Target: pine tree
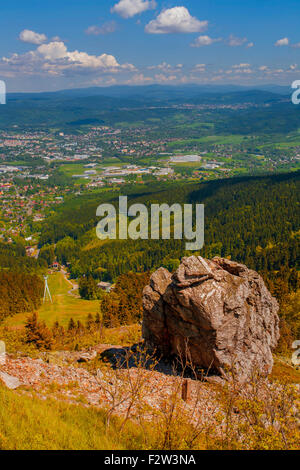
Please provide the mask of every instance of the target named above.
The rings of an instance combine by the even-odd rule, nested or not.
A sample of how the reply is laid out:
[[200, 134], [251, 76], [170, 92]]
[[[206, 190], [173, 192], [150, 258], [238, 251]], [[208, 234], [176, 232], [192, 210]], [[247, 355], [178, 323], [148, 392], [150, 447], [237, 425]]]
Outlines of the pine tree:
[[38, 316], [35, 311], [31, 316], [28, 317], [25, 325], [26, 333], [26, 343], [32, 343], [39, 349], [45, 349], [49, 350], [52, 349], [53, 343], [53, 336], [51, 331], [44, 322], [38, 322]]
[[98, 329], [101, 325], [101, 317], [99, 312], [97, 312], [95, 319], [95, 324]]
[[73, 319], [74, 318], [71, 318], [68, 325], [68, 330], [71, 331], [76, 329], [76, 325]]
[[94, 321], [93, 317], [91, 313], [89, 313], [87, 319], [86, 323], [86, 327], [89, 331], [90, 330], [92, 329], [94, 325]]

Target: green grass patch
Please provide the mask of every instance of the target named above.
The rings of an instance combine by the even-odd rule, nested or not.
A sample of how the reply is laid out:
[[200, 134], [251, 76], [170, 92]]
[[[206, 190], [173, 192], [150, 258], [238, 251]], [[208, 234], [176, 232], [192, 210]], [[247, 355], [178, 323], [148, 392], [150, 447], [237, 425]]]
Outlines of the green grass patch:
[[[53, 326], [54, 322], [57, 321], [65, 327], [68, 325], [70, 318], [84, 322], [89, 314], [95, 315], [99, 310], [99, 300], [91, 301], [78, 298], [68, 292], [72, 289], [72, 285], [66, 281], [62, 273], [56, 273], [49, 276], [48, 283], [52, 298], [53, 303], [47, 302], [40, 308], [38, 312], [40, 320], [45, 321], [48, 326]], [[5, 325], [10, 326], [23, 326], [27, 318], [28, 314], [21, 313], [9, 318], [6, 320]]]

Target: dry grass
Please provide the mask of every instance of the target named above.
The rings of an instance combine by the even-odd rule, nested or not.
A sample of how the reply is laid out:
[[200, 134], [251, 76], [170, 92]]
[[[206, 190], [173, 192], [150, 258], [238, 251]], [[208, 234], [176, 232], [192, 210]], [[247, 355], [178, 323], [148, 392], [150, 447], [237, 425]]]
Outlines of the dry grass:
[[105, 425], [105, 413], [101, 410], [79, 406], [71, 405], [55, 400], [41, 400], [36, 397], [30, 397], [7, 390], [0, 383], [0, 450], [112, 450], [137, 449], [141, 448], [142, 442], [140, 434], [133, 425], [128, 424], [127, 431], [122, 434], [117, 433], [119, 422], [117, 418], [112, 419], [109, 429]]

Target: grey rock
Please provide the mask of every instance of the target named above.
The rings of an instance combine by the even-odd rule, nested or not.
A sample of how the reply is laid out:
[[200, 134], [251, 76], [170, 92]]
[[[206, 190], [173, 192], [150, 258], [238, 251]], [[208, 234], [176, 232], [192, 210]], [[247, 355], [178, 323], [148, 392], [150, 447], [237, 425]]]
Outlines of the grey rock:
[[85, 363], [94, 360], [97, 356], [97, 352], [95, 351], [91, 351], [93, 352], [82, 353], [77, 360], [78, 363]]
[[6, 386], [8, 388], [13, 390], [17, 388], [22, 385], [22, 384], [19, 379], [4, 372], [0, 371], [0, 379]]
[[271, 372], [273, 364], [272, 349], [276, 347], [279, 337], [278, 302], [271, 296], [259, 274], [243, 265], [226, 259], [218, 258], [207, 260], [200, 257], [193, 256], [184, 259], [173, 277], [166, 269], [161, 268], [152, 275], [149, 286], [144, 289], [143, 298], [144, 315], [142, 329], [144, 339], [147, 346], [157, 350], [166, 357], [179, 354], [188, 355], [194, 366], [204, 368], [227, 379], [233, 372], [240, 381], [248, 380], [254, 369], [265, 376]]

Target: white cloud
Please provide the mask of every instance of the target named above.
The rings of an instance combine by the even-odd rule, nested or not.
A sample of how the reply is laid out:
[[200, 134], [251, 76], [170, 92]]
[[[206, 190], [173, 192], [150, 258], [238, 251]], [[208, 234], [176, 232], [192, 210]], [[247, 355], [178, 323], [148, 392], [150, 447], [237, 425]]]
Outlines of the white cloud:
[[243, 45], [247, 42], [247, 38], [243, 38], [235, 37], [234, 35], [230, 35], [228, 41], [228, 45], [232, 47], [242, 46]]
[[[250, 48], [254, 47], [254, 43], [252, 42], [248, 42], [248, 40], [246, 37], [242, 38], [237, 37], [233, 35], [230, 35], [228, 39], [223, 42], [231, 47], [236, 47], [245, 45], [246, 48]], [[191, 45], [191, 47], [196, 47], [209, 46], [213, 44], [214, 43], [222, 41], [222, 38], [210, 38], [212, 37], [206, 35], [202, 35], [195, 39], [195, 40]]]
[[111, 8], [111, 13], [116, 13], [124, 18], [129, 18], [134, 16], [145, 11], [155, 9], [156, 7], [156, 0], [121, 0]]
[[277, 47], [288, 46], [289, 44], [289, 40], [286, 36], [285, 38], [280, 39], [276, 41], [275, 46]]
[[196, 72], [200, 72], [201, 73], [206, 72], [206, 64], [196, 64], [193, 69], [195, 73]]
[[174, 66], [171, 65], [165, 62], [162, 63], [158, 65], [150, 66], [147, 67], [148, 70], [161, 70], [165, 72], [168, 72], [172, 70], [180, 71], [183, 67], [183, 64], [178, 64]]
[[30, 30], [25, 29], [19, 33], [19, 38], [22, 42], [34, 44], [38, 45], [41, 44], [47, 40], [47, 38], [45, 34], [40, 34]]
[[294, 44], [290, 47], [296, 48], [300, 48], [300, 42]]
[[54, 60], [64, 58], [68, 56], [67, 48], [63, 42], [59, 42], [55, 41], [56, 42], [51, 42], [47, 44], [40, 45], [37, 49], [37, 53], [41, 54], [45, 59], [50, 60]]
[[89, 35], [95, 35], [95, 36], [99, 35], [103, 35], [112, 33], [116, 31], [116, 28], [117, 26], [115, 21], [112, 21], [105, 23], [101, 26], [97, 26], [95, 25], [91, 26], [86, 29], [85, 33]]
[[208, 23], [207, 21], [200, 21], [196, 18], [190, 15], [188, 9], [182, 6], [164, 10], [153, 20], [146, 26], [145, 30], [147, 33], [154, 34], [182, 33], [189, 33], [200, 32], [204, 31], [207, 27]]
[[145, 76], [143, 73], [140, 73], [133, 75], [131, 79], [128, 80], [124, 83], [128, 84], [133, 85], [138, 85], [146, 83], [153, 82], [153, 79], [154, 78]]
[[[241, 63], [239, 64], [233, 65], [232, 64], [231, 69], [225, 70], [225, 74], [229, 75], [234, 74], [236, 76], [240, 74], [246, 75], [244, 74], [250, 74], [254, 73], [254, 70], [252, 70], [250, 64], [248, 63]], [[223, 70], [219, 70], [219, 72], [223, 72]]]
[[291, 64], [289, 68], [291, 70], [296, 70], [297, 68], [297, 64]]
[[175, 75], [174, 75], [156, 74], [154, 77], [155, 81], [159, 83], [164, 83], [171, 82], [177, 80], [177, 76]]
[[223, 76], [225, 75], [216, 75], [210, 79], [210, 82], [216, 82], [223, 81], [225, 77]]
[[191, 45], [191, 47], [200, 47], [212, 45], [214, 43], [220, 41], [220, 39], [214, 39], [206, 35], [202, 35], [195, 39], [195, 40]]
[[236, 65], [235, 66], [234, 64], [232, 68], [237, 69], [249, 68], [250, 66], [250, 64], [246, 63], [241, 63]]
[[242, 68], [240, 69], [235, 69], [236, 74], [237, 73], [246, 74], [251, 74], [255, 72], [250, 68]]
[[0, 62], [0, 70], [3, 65], [17, 71], [22, 71], [22, 73], [32, 74], [37, 73], [61, 74], [65, 71], [70, 70], [74, 72], [79, 71], [97, 71], [113, 73], [124, 71], [134, 72], [137, 69], [131, 64], [119, 64], [116, 58], [112, 55], [104, 54], [98, 56], [89, 54], [85, 52], [76, 51], [68, 51], [63, 41], [58, 42], [52, 42], [40, 45], [36, 50], [30, 51], [23, 55], [15, 54], [8, 58], [4, 56]]
[[106, 85], [104, 86], [109, 86], [117, 84], [117, 81], [115, 77], [100, 76], [88, 81], [86, 84], [88, 86], [101, 86]]
[[67, 48], [63, 42], [54, 42], [38, 46], [37, 53], [42, 55], [47, 60], [54, 61], [57, 59], [64, 59], [64, 63], [61, 64], [61, 68], [89, 68], [94, 69], [98, 68], [103, 69], [111, 69], [126, 68], [132, 70], [136, 69], [133, 65], [129, 64], [120, 65], [114, 56], [106, 54], [98, 55], [100, 56], [90, 55], [85, 52], [80, 52], [76, 50], [71, 52], [67, 51]]

